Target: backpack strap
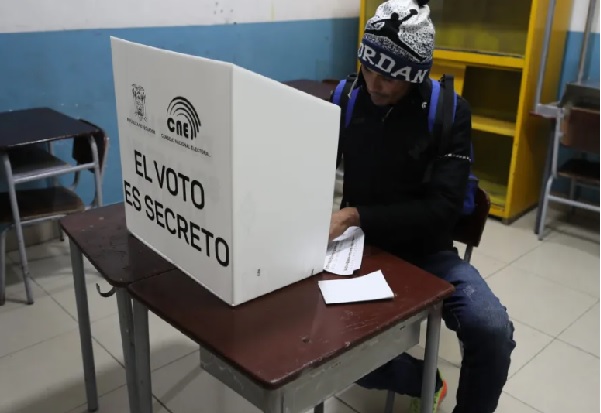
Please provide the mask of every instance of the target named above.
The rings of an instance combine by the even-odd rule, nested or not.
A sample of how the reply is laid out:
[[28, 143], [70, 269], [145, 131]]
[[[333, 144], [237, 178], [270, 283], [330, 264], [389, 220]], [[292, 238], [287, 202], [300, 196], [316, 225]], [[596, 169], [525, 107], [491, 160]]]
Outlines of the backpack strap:
[[354, 88], [351, 93], [350, 98], [348, 105], [346, 109], [345, 118], [345, 128], [346, 126], [347, 128], [350, 123], [352, 116], [354, 106], [356, 102], [359, 91], [359, 89], [358, 88]]
[[332, 98], [332, 102], [337, 105], [340, 106], [343, 92], [347, 84], [347, 79], [343, 79], [345, 80], [340, 81], [336, 87], [333, 93]]
[[443, 104], [444, 108], [452, 108], [452, 110], [444, 110], [442, 117], [442, 135], [445, 140], [450, 135], [455, 118], [456, 107], [457, 103], [457, 95], [454, 90], [454, 79], [452, 75], [442, 75], [441, 84], [443, 91]]
[[333, 93], [332, 100], [333, 103], [341, 107], [341, 109], [344, 113], [344, 126], [347, 127], [350, 123], [353, 111], [357, 98], [359, 90], [358, 88], [353, 88], [356, 83], [357, 75], [351, 75], [339, 82]]
[[454, 90], [453, 79], [453, 75], [443, 75], [440, 81], [431, 80], [432, 87], [429, 106], [428, 117], [428, 126], [430, 132], [438, 141], [439, 156], [444, 156], [447, 147], [444, 143], [448, 142], [454, 121], [455, 117], [457, 101], [457, 95]]
[[428, 122], [428, 127], [431, 134], [434, 134], [434, 130], [436, 121], [437, 120], [437, 116], [440, 112], [438, 105], [441, 87], [440, 84], [437, 80], [432, 79], [431, 83], [432, 87], [429, 105]]

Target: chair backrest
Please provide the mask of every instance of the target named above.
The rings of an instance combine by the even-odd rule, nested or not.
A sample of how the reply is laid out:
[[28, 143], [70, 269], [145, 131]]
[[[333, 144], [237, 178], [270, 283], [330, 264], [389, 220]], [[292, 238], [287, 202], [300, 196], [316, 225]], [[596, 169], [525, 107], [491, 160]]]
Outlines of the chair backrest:
[[475, 197], [475, 208], [472, 214], [461, 217], [456, 226], [453, 235], [453, 240], [463, 243], [469, 247], [478, 247], [480, 243], [491, 205], [489, 196], [485, 191], [478, 187]]
[[566, 113], [565, 120], [562, 124], [563, 134], [561, 141], [562, 144], [575, 150], [595, 154], [599, 154], [600, 150], [600, 141], [599, 137], [600, 131], [600, 113], [598, 109], [594, 109], [575, 107], [571, 107]]
[[[87, 136], [85, 137], [79, 137], [74, 140], [72, 154], [73, 159], [79, 164], [91, 163], [93, 160], [91, 145]], [[104, 169], [108, 147], [108, 137], [103, 129], [92, 123], [83, 119], [79, 120], [83, 122], [95, 127], [98, 131], [92, 135], [96, 143], [101, 174]]]

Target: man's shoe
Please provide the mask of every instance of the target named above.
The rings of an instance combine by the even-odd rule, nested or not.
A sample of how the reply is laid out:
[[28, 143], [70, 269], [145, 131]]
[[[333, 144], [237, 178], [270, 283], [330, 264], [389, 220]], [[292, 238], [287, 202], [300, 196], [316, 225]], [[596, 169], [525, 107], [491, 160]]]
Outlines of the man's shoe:
[[[442, 385], [440, 389], [435, 393], [434, 398], [434, 402], [433, 413], [436, 413], [438, 410], [447, 393], [447, 384], [445, 380], [442, 380]], [[409, 408], [409, 413], [421, 413], [421, 398], [413, 398], [410, 403]]]

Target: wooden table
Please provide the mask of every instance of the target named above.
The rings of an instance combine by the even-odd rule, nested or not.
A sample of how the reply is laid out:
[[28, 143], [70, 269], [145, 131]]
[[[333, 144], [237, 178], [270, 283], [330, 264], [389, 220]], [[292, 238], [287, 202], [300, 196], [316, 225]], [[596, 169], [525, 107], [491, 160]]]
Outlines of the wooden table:
[[[98, 152], [95, 140], [92, 135], [101, 132], [98, 128], [89, 124], [48, 108], [34, 108], [22, 110], [5, 112], [0, 113], [0, 155], [7, 181], [9, 202], [18, 243], [22, 271], [28, 304], [33, 304], [34, 300], [30, 287], [29, 272], [17, 198], [16, 185], [36, 180], [53, 177], [93, 167], [95, 171], [99, 170]], [[93, 162], [89, 165], [70, 166], [52, 156], [51, 142], [68, 138], [73, 139], [86, 137], [91, 140]], [[4, 245], [0, 241], [0, 270], [4, 275]], [[48, 151], [35, 150], [33, 145], [47, 143]], [[95, 172], [96, 186], [100, 188], [100, 175]], [[102, 204], [101, 190], [97, 190], [97, 201]], [[12, 162], [14, 158], [19, 158], [15, 166]], [[0, 302], [4, 297], [3, 290], [0, 294]]]
[[[228, 306], [187, 275], [176, 269], [130, 284], [128, 289], [133, 299], [143, 305], [140, 310], [148, 309], [200, 345], [202, 367], [264, 412], [305, 412], [346, 388], [362, 377], [418, 343], [421, 320], [428, 318], [423, 386], [422, 412], [432, 412], [441, 318], [441, 302], [454, 291], [450, 284], [396, 257], [371, 247], [366, 247], [359, 275], [381, 270], [395, 295], [393, 300], [366, 303], [326, 306], [318, 286], [318, 281], [323, 279], [344, 278], [322, 273], [237, 307]], [[139, 390], [141, 411], [151, 413], [152, 405], [147, 316], [139, 317], [146, 325], [134, 320], [137, 372], [137, 382], [143, 384]]]
[[[200, 345], [203, 368], [254, 404], [270, 412], [285, 407], [286, 411], [303, 411], [342, 390], [370, 371], [418, 343], [420, 321], [429, 316], [426, 350], [426, 367], [429, 374], [424, 374], [424, 394], [433, 394], [438, 349], [441, 301], [454, 291], [451, 285], [397, 258], [367, 246], [360, 274], [382, 269], [396, 297], [391, 301], [325, 306], [317, 285], [317, 280], [336, 277], [326, 274], [320, 274], [238, 307], [228, 306], [139, 241], [126, 230], [123, 203], [71, 215], [61, 220], [61, 226], [70, 240], [84, 368], [89, 411], [97, 410], [98, 405], [86, 288], [83, 271], [82, 253], [116, 291], [131, 411], [149, 413], [151, 404], [148, 326], [147, 308]], [[425, 406], [433, 401], [431, 396], [424, 399]]]

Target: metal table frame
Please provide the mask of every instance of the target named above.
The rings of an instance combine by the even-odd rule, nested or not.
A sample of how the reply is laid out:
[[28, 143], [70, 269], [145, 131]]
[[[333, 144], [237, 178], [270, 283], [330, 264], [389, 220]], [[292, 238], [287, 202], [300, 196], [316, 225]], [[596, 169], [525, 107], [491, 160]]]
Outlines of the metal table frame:
[[[246, 375], [207, 349], [200, 347], [201, 364], [204, 370], [236, 392], [249, 402], [266, 413], [302, 413], [314, 407], [316, 412], [322, 411], [321, 403], [352, 385], [360, 378], [409, 349], [418, 344], [421, 321], [427, 318], [426, 344], [422, 385], [421, 413], [431, 413], [433, 409], [442, 312], [442, 303], [437, 303], [429, 309], [384, 331], [375, 337], [349, 350], [315, 369], [306, 372], [298, 378], [280, 388], [268, 389], [257, 384]], [[133, 413], [152, 413], [152, 401], [149, 338], [148, 333], [148, 309], [133, 297], [133, 317], [123, 314], [126, 319], [122, 324], [123, 342], [131, 344], [129, 360], [135, 360], [135, 364], [126, 362], [128, 385], [130, 398], [138, 396], [138, 401], [130, 404]], [[137, 388], [129, 388], [134, 383]], [[120, 321], [123, 316], [120, 309]]]
[[[323, 402], [353, 384], [360, 378], [418, 344], [421, 322], [427, 318], [426, 344], [422, 382], [422, 394], [421, 413], [431, 413], [433, 408], [442, 315], [442, 300], [422, 312], [387, 329], [371, 339], [345, 352], [315, 369], [309, 370], [293, 381], [279, 388], [267, 389], [250, 380], [247, 376], [208, 350], [200, 346], [201, 365], [211, 375], [235, 391], [252, 404], [267, 413], [301, 413], [313, 407], [317, 413], [323, 411]], [[148, 308], [130, 295], [127, 287], [114, 287], [105, 297], [116, 293], [121, 337], [125, 364], [130, 413], [152, 413], [153, 400], [151, 380]], [[70, 238], [71, 258], [74, 281], [88, 411], [92, 412], [98, 410], [98, 396], [92, 338], [82, 251]]]

